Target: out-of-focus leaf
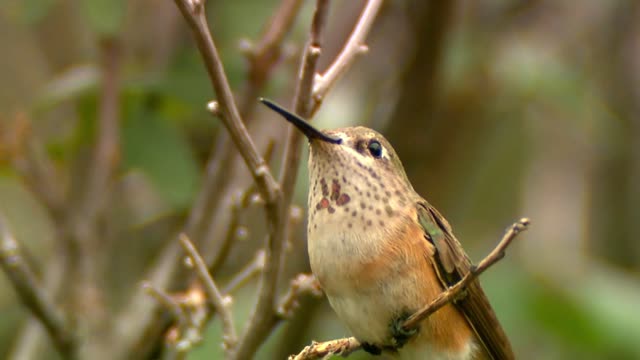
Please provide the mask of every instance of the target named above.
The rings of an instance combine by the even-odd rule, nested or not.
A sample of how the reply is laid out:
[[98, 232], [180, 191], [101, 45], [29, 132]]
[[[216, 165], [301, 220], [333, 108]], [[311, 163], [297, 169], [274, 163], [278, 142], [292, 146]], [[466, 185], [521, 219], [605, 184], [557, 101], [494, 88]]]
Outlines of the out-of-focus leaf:
[[28, 25], [36, 23], [46, 16], [56, 2], [56, 0], [24, 0], [22, 1], [6, 1], [0, 2], [0, 11], [14, 16], [20, 21]]
[[178, 129], [161, 115], [146, 108], [139, 103], [139, 99], [129, 99], [125, 118], [127, 119], [122, 129], [122, 139], [124, 166], [139, 169], [146, 175], [157, 188], [158, 193], [162, 195], [167, 202], [176, 208], [186, 207], [192, 198], [198, 180], [198, 171], [196, 163], [188, 144]]
[[157, 86], [156, 90], [174, 101], [182, 101], [184, 104], [193, 109], [204, 109], [207, 101], [213, 98], [214, 94], [204, 68], [199, 54], [194, 50], [178, 56], [171, 66], [168, 72]]
[[614, 354], [618, 359], [629, 358], [640, 359], [640, 345], [639, 341], [640, 329], [640, 314], [637, 309], [640, 304], [640, 285], [637, 280], [628, 274], [601, 266], [594, 262], [590, 267], [594, 269], [581, 285], [574, 293], [576, 300], [590, 316], [590, 322], [598, 327], [602, 340], [615, 350]]
[[45, 110], [62, 102], [73, 99], [82, 94], [96, 87], [100, 79], [98, 69], [93, 65], [85, 65], [75, 66], [59, 74], [50, 80], [43, 89], [41, 94], [38, 98], [35, 105], [35, 110], [40, 109]]
[[83, 6], [82, 10], [91, 28], [100, 36], [111, 36], [115, 35], [121, 30], [124, 20], [127, 2], [124, 0], [86, 0], [82, 2]]
[[538, 287], [529, 299], [530, 310], [527, 312], [532, 317], [531, 321], [537, 323], [544, 328], [546, 332], [556, 336], [561, 339], [566, 343], [570, 343], [575, 346], [588, 347], [592, 351], [603, 353], [607, 347], [606, 339], [602, 335], [600, 330], [598, 324], [594, 322], [589, 313], [580, 304], [575, 302], [571, 295], [550, 287]]

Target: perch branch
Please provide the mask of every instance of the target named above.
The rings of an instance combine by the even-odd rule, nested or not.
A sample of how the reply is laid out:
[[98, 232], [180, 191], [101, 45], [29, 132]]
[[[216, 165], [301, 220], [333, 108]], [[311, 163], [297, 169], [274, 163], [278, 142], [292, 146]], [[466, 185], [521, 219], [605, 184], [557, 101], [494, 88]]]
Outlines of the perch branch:
[[471, 270], [460, 281], [443, 292], [430, 303], [407, 319], [403, 325], [404, 329], [409, 330], [418, 326], [421, 321], [425, 319], [438, 310], [455, 299], [467, 286], [486, 270], [504, 257], [506, 249], [516, 237], [521, 232], [526, 230], [530, 222], [528, 218], [523, 218], [511, 225], [493, 251], [488, 255], [476, 266], [472, 266]]
[[68, 358], [75, 358], [75, 339], [70, 325], [61, 309], [57, 307], [50, 297], [43, 289], [36, 276], [24, 257], [18, 243], [8, 229], [4, 220], [0, 215], [0, 265], [4, 270], [22, 302], [44, 326], [60, 354]]
[[361, 345], [359, 341], [353, 337], [344, 338], [323, 342], [314, 342], [310, 345], [305, 347], [299, 354], [290, 356], [287, 360], [311, 360], [324, 359], [331, 355], [340, 355], [344, 357], [348, 356], [353, 352], [360, 349]]

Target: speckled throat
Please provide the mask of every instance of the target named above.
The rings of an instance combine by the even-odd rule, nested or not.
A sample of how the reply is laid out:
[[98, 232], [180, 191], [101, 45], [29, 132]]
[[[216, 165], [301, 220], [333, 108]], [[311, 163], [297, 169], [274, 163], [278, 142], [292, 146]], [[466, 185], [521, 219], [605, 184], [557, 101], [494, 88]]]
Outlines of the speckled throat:
[[[349, 285], [349, 273], [358, 273], [358, 268], [377, 256], [386, 243], [393, 240], [394, 236], [410, 219], [404, 216], [414, 193], [401, 167], [393, 150], [380, 134], [370, 129], [361, 127], [327, 130], [328, 135], [342, 139], [342, 144], [333, 144], [315, 140], [310, 141], [309, 170], [309, 195], [308, 242], [311, 267], [326, 291], [331, 292], [333, 287], [340, 286], [339, 279]], [[370, 139], [382, 139], [385, 143], [379, 159], [372, 158], [366, 147]]]

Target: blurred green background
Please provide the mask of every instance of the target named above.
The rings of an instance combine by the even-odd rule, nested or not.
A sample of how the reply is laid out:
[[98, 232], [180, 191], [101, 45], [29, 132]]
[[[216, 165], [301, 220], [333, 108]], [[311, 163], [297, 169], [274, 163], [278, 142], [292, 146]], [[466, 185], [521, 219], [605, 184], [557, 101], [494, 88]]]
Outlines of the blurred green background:
[[[395, 146], [416, 189], [447, 217], [472, 259], [479, 260], [495, 245], [506, 227], [522, 215], [531, 218], [533, 226], [510, 247], [507, 257], [482, 277], [482, 282], [521, 359], [640, 359], [640, 243], [636, 234], [640, 211], [640, 1], [564, 0], [387, 1], [368, 40], [369, 50], [330, 93], [314, 120], [321, 128], [360, 124], [379, 129]], [[21, 170], [22, 151], [52, 167], [43, 182], [65, 189], [61, 206], [73, 206], [74, 180], [87, 165], [88, 153], [95, 142], [102, 82], [101, 59], [104, 49], [117, 44], [121, 65], [118, 69], [118, 162], [103, 220], [106, 259], [100, 278], [108, 300], [107, 312], [119, 308], [156, 250], [181, 224], [201, 185], [207, 157], [221, 130], [220, 122], [205, 111], [205, 102], [215, 98], [188, 28], [171, 0], [27, 0], [0, 2], [0, 80], [0, 210], [40, 271], [46, 276], [45, 265], [55, 251], [56, 218], [40, 198]], [[209, 1], [207, 5], [211, 27], [230, 81], [239, 98], [247, 88], [247, 61], [239, 46], [243, 39], [257, 41], [278, 1]], [[256, 358], [284, 358], [314, 340], [326, 340], [349, 335], [323, 299], [303, 299], [304, 310], [278, 328]], [[292, 31], [283, 43], [283, 58], [260, 94], [289, 105], [298, 62], [307, 35], [314, 2], [305, 0]], [[0, 277], [0, 359], [14, 355], [19, 330], [28, 316], [4, 275]], [[320, 68], [325, 69], [342, 45], [365, 1], [333, 0]], [[216, 279], [223, 282], [251, 258], [262, 243], [262, 211], [248, 208], [240, 218], [247, 238], [237, 242]], [[257, 107], [249, 127], [262, 149], [273, 140], [277, 167], [285, 132], [284, 124]], [[201, 346], [188, 359], [221, 359], [219, 322], [213, 321]], [[255, 283], [236, 293], [234, 311], [241, 328], [255, 301]], [[306, 164], [301, 169], [294, 202], [304, 208], [306, 201]], [[296, 256], [285, 266], [288, 274], [309, 270], [305, 256]], [[304, 253], [304, 224], [297, 225], [292, 252]], [[236, 178], [246, 177], [237, 158], [229, 167]], [[364, 359], [369, 356], [359, 352], [349, 358]]]

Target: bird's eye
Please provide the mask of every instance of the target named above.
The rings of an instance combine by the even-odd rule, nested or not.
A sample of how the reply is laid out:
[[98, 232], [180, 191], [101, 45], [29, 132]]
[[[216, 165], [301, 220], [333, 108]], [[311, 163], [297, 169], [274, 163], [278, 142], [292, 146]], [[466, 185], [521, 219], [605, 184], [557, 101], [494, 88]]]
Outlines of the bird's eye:
[[374, 139], [370, 141], [368, 145], [368, 149], [372, 156], [376, 158], [380, 158], [382, 155], [382, 145], [376, 140]]

